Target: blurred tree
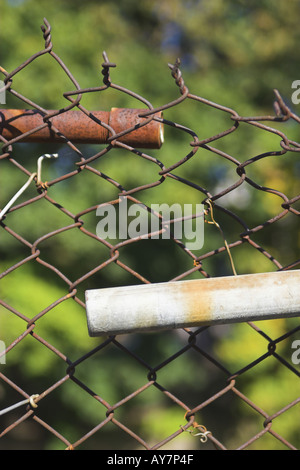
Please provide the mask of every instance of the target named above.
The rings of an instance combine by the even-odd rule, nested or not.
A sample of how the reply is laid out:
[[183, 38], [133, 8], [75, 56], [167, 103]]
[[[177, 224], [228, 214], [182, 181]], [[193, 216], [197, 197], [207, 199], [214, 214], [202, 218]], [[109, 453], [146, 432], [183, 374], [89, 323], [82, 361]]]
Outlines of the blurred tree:
[[[103, 49], [118, 67], [111, 70], [112, 81], [144, 96], [157, 107], [179, 97], [179, 91], [166, 64], [181, 58], [183, 77], [191, 92], [237, 110], [242, 115], [269, 114], [273, 96], [272, 88], [278, 88], [289, 104], [292, 81], [299, 78], [297, 53], [299, 1], [242, 0], [225, 2], [221, 0], [153, 0], [120, 2], [116, 0], [58, 1], [8, 0], [1, 3], [0, 65], [10, 72], [45, 45], [39, 27], [45, 16], [52, 26], [53, 51], [64, 61], [83, 88], [102, 85], [101, 62]], [[147, 371], [116, 348], [109, 347], [77, 368], [75, 374], [112, 405], [145, 383]], [[66, 293], [65, 284], [49, 270], [31, 261], [1, 280], [1, 297], [12, 306], [30, 319]], [[4, 373], [31, 392], [42, 391], [65, 374], [66, 365], [29, 335], [10, 351]], [[70, 299], [43, 316], [37, 323], [35, 331], [74, 361], [103, 340], [88, 338], [84, 309]], [[73, 281], [108, 258], [108, 253], [103, 245], [73, 229], [40, 244], [42, 259], [56, 266]], [[92, 399], [88, 404], [70, 380], [49, 397], [47, 409], [39, 408], [40, 415], [71, 440], [75, 440], [105, 417], [105, 408], [101, 412]], [[55, 109], [68, 105], [62, 93], [75, 87], [53, 58], [46, 55], [37, 59], [13, 78], [12, 88], [45, 108]], [[177, 359], [158, 374], [158, 381], [194, 406], [223, 385], [223, 377], [200, 357], [192, 354]], [[166, 281], [193, 267], [191, 261], [178, 248], [163, 242], [144, 241], [138, 247], [122, 249], [122, 260], [151, 281]], [[77, 176], [52, 187], [49, 196], [73, 213], [117, 197], [120, 190], [91, 173], [83, 172]], [[139, 432], [148, 434], [152, 428], [151, 440], [174, 432], [175, 421], [180, 419], [162, 394], [156, 391], [138, 395], [137, 402], [141, 410], [141, 424], [136, 423], [135, 402], [120, 408], [118, 417]], [[232, 373], [248, 361], [254, 360], [261, 348], [260, 336], [253, 337], [245, 327], [232, 327], [219, 344], [213, 329], [203, 336], [210, 348]], [[235, 169], [202, 148], [197, 155], [175, 173], [215, 193], [237, 180]], [[17, 212], [9, 215], [9, 226], [31, 243], [48, 232], [72, 222], [64, 213], [42, 200], [22, 209], [22, 227]], [[93, 166], [129, 189], [140, 184], [157, 181], [157, 168], [135, 155], [115, 150], [112, 159], [108, 153]], [[166, 111], [164, 117], [191, 128], [203, 139], [233, 125], [228, 115], [190, 101]], [[285, 155], [283, 165], [281, 157], [263, 160], [249, 173], [262, 185], [276, 188], [293, 197], [299, 186], [299, 167], [294, 156]], [[31, 171], [35, 171], [37, 158], [44, 153], [58, 151], [61, 158], [44, 166], [45, 179], [50, 180], [74, 170], [78, 155], [64, 145], [37, 145], [15, 144], [13, 150], [14, 158]], [[242, 161], [268, 150], [280, 150], [278, 138], [241, 124], [237, 133], [216, 143], [216, 147]], [[250, 187], [243, 195], [245, 203], [241, 204], [241, 195], [225, 199], [227, 207], [245, 219], [251, 228], [279, 212], [281, 199], [256, 192]], [[131, 350], [154, 366], [186, 344], [181, 335], [162, 334], [122, 339]], [[244, 381], [242, 390], [260, 402], [266, 387], [270, 414], [292, 398], [295, 382], [286, 371], [279, 373], [275, 380], [291, 384], [287, 393], [272, 392], [273, 368], [264, 363], [259, 380]], [[257, 241], [287, 264], [295, 259], [300, 243], [294, 221], [276, 226], [271, 234], [263, 231], [257, 234]], [[144, 203], [201, 202], [205, 195], [176, 181], [170, 181], [154, 189], [137, 195]], [[128, 95], [109, 89], [99, 93], [87, 93], [81, 101], [90, 110], [140, 106], [139, 102]], [[138, 281], [113, 263], [79, 286], [78, 297], [83, 301], [85, 289], [134, 283]], [[166, 128], [166, 141], [162, 150], [150, 152], [167, 165], [185, 157], [189, 142], [186, 134], [170, 128]], [[250, 253], [245, 249], [233, 253], [238, 273], [274, 270], [273, 264], [257, 251]], [[30, 254], [28, 248], [2, 230], [0, 252], [3, 270]], [[1, 207], [24, 183], [24, 174], [2, 159], [1, 188]], [[1, 335], [9, 345], [23, 331], [27, 323], [2, 307], [0, 314]], [[220, 440], [233, 445], [240, 442], [238, 433], [233, 431], [233, 442], [228, 439], [227, 421], [253, 431], [246, 412], [242, 423], [227, 407], [221, 411], [225, 421], [217, 425]], [[226, 253], [203, 263], [210, 275], [232, 274]], [[220, 213], [215, 213], [228, 239], [234, 240], [241, 229]], [[214, 227], [208, 227], [204, 250], [214, 249], [224, 242]], [[8, 94], [6, 107], [24, 108], [24, 102]], [[114, 435], [114, 427], [104, 434], [102, 448], [109, 448]], [[283, 423], [287, 438], [296, 433], [296, 421]], [[80, 146], [84, 156], [90, 156], [99, 151], [99, 146]], [[18, 446], [26, 434], [26, 426], [19, 441], [13, 437], [4, 441], [4, 446]], [[58, 446], [46, 433], [40, 437], [45, 448]], [[159, 409], [164, 426], [156, 430], [157, 417], [147, 406]], [[85, 217], [85, 228], [95, 233], [95, 217]], [[4, 386], [2, 393], [4, 406], [11, 403], [10, 389]], [[52, 405], [58, 400], [64, 402], [64, 411], [54, 414]], [[215, 411], [207, 411], [207, 421], [215, 424], [219, 417]], [[289, 138], [297, 140], [296, 126], [288, 126]], [[287, 323], [279, 321], [277, 335], [283, 334]], [[193, 379], [196, 367], [201, 369], [202, 377], [197, 381]], [[117, 445], [126, 447], [134, 444], [121, 438]], [[23, 199], [37, 195], [31, 186]], [[69, 426], [75, 414], [77, 428]], [[96, 440], [88, 441], [87, 446], [98, 445]]]

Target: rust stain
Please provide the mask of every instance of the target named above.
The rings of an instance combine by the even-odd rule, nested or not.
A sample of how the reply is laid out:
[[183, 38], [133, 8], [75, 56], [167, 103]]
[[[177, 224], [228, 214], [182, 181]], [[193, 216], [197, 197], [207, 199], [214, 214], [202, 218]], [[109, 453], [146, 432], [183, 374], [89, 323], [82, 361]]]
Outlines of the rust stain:
[[[280, 286], [285, 282], [286, 288], [282, 289], [282, 294], [281, 296], [282, 302], [291, 296], [288, 286], [288, 281], [289, 277], [295, 276], [295, 272], [285, 273], [275, 273], [270, 279], [270, 273], [264, 273], [253, 275], [232, 276], [191, 281], [186, 281], [177, 286], [172, 287], [174, 297], [184, 299], [184, 307], [187, 326], [211, 323], [212, 320], [216, 320], [216, 316], [221, 313], [222, 305], [222, 296], [226, 295], [227, 299], [230, 295], [233, 300], [243, 291], [244, 298], [239, 300], [252, 302], [254, 293], [257, 293], [260, 288], [265, 291], [267, 283], [275, 289]], [[227, 309], [230, 310], [230, 304]], [[284, 274], [284, 281], [282, 274]], [[237, 318], [239, 312], [237, 311]]]
[[[160, 148], [163, 142], [163, 128], [160, 122], [153, 120], [144, 125], [145, 121], [145, 118], [139, 117], [139, 114], [146, 110], [141, 109], [119, 108], [112, 108], [110, 113], [109, 124], [117, 134], [133, 127], [133, 130], [127, 134], [119, 138], [120, 141], [134, 147], [139, 147], [141, 142], [143, 142], [143, 148]], [[158, 112], [153, 115], [162, 119], [162, 112]]]
[[186, 315], [186, 321], [189, 326], [209, 323], [211, 321], [212, 317], [213, 310], [212, 306], [213, 304], [212, 300], [215, 293], [215, 288], [213, 283], [205, 282], [209, 280], [205, 280], [198, 281], [184, 284], [182, 284], [181, 293], [184, 298], [186, 303], [185, 307]]

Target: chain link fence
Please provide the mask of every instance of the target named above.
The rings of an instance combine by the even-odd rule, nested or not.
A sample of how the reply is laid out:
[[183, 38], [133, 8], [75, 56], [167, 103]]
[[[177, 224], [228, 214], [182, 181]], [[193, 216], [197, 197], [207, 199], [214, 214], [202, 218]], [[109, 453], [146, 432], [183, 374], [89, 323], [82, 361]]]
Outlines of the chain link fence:
[[[300, 447], [299, 414], [299, 368], [296, 349], [300, 326], [297, 318], [219, 326], [177, 329], [163, 332], [81, 339], [80, 334], [86, 335], [85, 289], [251, 273], [262, 270], [267, 272], [293, 270], [299, 266], [299, 209], [298, 180], [300, 144], [287, 135], [296, 130], [300, 121], [275, 89], [274, 115], [243, 117], [235, 110], [191, 93], [182, 77], [179, 61], [169, 66], [179, 98], [155, 108], [147, 99], [113, 82], [111, 72], [114, 65], [103, 52], [103, 85], [83, 90], [69, 69], [53, 49], [50, 26], [45, 18], [42, 28], [46, 46], [11, 72], [1, 69], [5, 93], [40, 115], [41, 120], [17, 133], [12, 116], [8, 126], [5, 110], [1, 110], [1, 240], [4, 270], [1, 275], [1, 404], [0, 445], [4, 448], [14, 447], [45, 448], [51, 440], [51, 448], [84, 449], [242, 449], [263, 448], [296, 449]], [[96, 210], [99, 205], [111, 204], [117, 209], [122, 198], [149, 209], [152, 202], [171, 202], [176, 196], [180, 202], [202, 203], [205, 208], [205, 243], [199, 254], [188, 248], [185, 242], [174, 237], [169, 240], [150, 240], [150, 232], [142, 237], [115, 242], [96, 236]], [[45, 109], [17, 91], [13, 81], [27, 66], [44, 55], [56, 62], [74, 85], [74, 90], [63, 93], [68, 105], [56, 111]], [[99, 96], [112, 90], [138, 102], [140, 124], [117, 130], [82, 104], [85, 94]], [[71, 126], [78, 143], [65, 135], [62, 127], [74, 109], [106, 135], [101, 145], [87, 146], [88, 138], [81, 130], [81, 118]], [[145, 133], [150, 124], [165, 131], [163, 146], [161, 131], [150, 151], [132, 145], [131, 136], [138, 130]], [[228, 126], [210, 136], [202, 136], [201, 119], [212, 112], [227, 119]], [[181, 123], [181, 109], [188, 105], [195, 117], [193, 129]], [[248, 156], [249, 142], [256, 139], [258, 148], [263, 137], [263, 145], [273, 145], [254, 156]], [[50, 135], [42, 145], [26, 144], [44, 130]], [[243, 144], [237, 143], [237, 154], [229, 151], [229, 141], [241, 133]], [[54, 160], [42, 161], [33, 153], [43, 148], [43, 158], [59, 155]], [[21, 272], [31, 281], [32, 291], [23, 286]], [[169, 141], [173, 145], [171, 157], [164, 157]], [[275, 183], [273, 188], [262, 183], [267, 177]], [[286, 179], [287, 194], [282, 191], [282, 174]], [[88, 207], [82, 206], [87, 197], [94, 202]], [[37, 302], [41, 288], [43, 300], [38, 309]], [[193, 195], [183, 202], [185, 194]]]

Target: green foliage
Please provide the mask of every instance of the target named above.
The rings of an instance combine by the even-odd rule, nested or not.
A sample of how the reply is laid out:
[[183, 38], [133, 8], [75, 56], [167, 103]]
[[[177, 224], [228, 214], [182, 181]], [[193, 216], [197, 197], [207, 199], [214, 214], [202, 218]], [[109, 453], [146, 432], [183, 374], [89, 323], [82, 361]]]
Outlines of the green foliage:
[[[5, 0], [1, 3], [0, 65], [10, 72], [45, 46], [40, 27], [45, 16], [52, 26], [53, 51], [63, 60], [82, 88], [102, 86], [101, 62], [103, 50], [118, 67], [111, 69], [111, 80], [145, 97], [156, 107], [178, 98], [180, 93], [166, 65], [181, 57], [183, 78], [191, 93], [235, 109], [242, 115], [269, 115], [276, 87], [289, 104], [292, 80], [298, 79], [299, 0], [279, 1], [164, 0], [128, 1], [110, 0], [64, 1]], [[80, 303], [71, 298], [61, 302], [38, 319], [32, 334], [16, 344], [8, 354], [4, 373], [29, 393], [40, 393], [65, 376], [69, 364], [105, 341], [88, 337], [85, 312]], [[117, 198], [120, 190], [89, 171], [83, 172], [50, 188], [49, 195], [57, 204], [53, 205], [43, 198], [21, 210], [22, 224], [17, 210], [9, 216], [9, 227], [31, 243], [53, 230], [73, 223], [73, 219], [61, 211], [60, 205], [74, 214], [88, 207]], [[31, 260], [1, 280], [1, 299], [27, 318], [19, 317], [4, 307], [0, 309], [0, 338], [10, 345], [26, 331], [28, 321], [66, 294], [66, 285], [60, 276]], [[75, 376], [111, 406], [148, 382], [148, 369], [116, 346], [110, 345], [76, 367]], [[72, 441], [78, 439], [105, 418], [106, 409], [69, 379], [49, 396], [47, 410], [40, 401], [39, 415]], [[72, 282], [109, 258], [109, 249], [75, 227], [39, 244], [41, 260], [54, 265]], [[157, 389], [153, 387], [145, 390], [116, 411], [117, 418], [153, 443], [175, 432], [184, 421], [183, 413]], [[223, 376], [192, 351], [180, 356], [157, 373], [157, 382], [193, 407], [225, 386]], [[46, 109], [56, 109], [69, 105], [62, 93], [76, 89], [54, 58], [44, 54], [13, 78], [13, 88]], [[295, 398], [296, 376], [270, 358], [243, 376], [237, 387], [270, 415]], [[139, 249], [123, 248], [119, 258], [152, 282], [166, 281], [193, 267], [180, 248], [163, 242], [140, 242]], [[266, 352], [266, 340], [247, 325], [231, 326], [218, 338], [218, 329], [206, 338], [213, 353], [233, 373]], [[194, 157], [174, 173], [216, 193], [240, 179], [232, 164], [201, 147]], [[158, 180], [158, 167], [129, 152], [114, 150], [92, 164], [95, 168], [119, 182], [126, 189]], [[263, 420], [241, 403], [231, 412], [225, 397], [217, 411], [203, 411], [197, 420], [204, 418], [216, 429], [225, 445], [239, 446], [243, 429], [249, 438], [261, 429]], [[245, 185], [222, 199], [226, 207], [242, 217], [251, 228], [280, 213], [282, 201], [277, 195], [264, 193]], [[263, 186], [277, 189], [292, 197], [299, 187], [299, 165], [294, 154], [263, 159], [247, 169], [247, 175]], [[190, 128], [204, 139], [231, 127], [232, 121], [228, 114], [190, 100], [164, 112], [164, 117]], [[237, 132], [212, 144], [242, 162], [268, 150], [281, 150], [279, 137], [242, 123]], [[46, 162], [42, 173], [48, 181], [75, 170], [78, 156], [64, 145], [48, 145], [15, 144], [12, 157], [32, 172], [36, 170], [37, 158], [44, 153], [58, 151], [61, 157], [55, 162]], [[186, 337], [166, 332], [162, 334], [119, 338], [121, 342], [153, 368], [186, 344]], [[275, 225], [277, 229], [258, 232], [253, 239], [285, 264], [295, 261], [300, 244], [295, 218], [287, 217]], [[138, 193], [137, 197], [146, 204], [165, 202], [201, 203], [205, 195], [177, 181], [171, 179], [151, 190]], [[190, 135], [167, 126], [164, 147], [150, 154], [169, 165], [184, 157], [189, 150]], [[135, 98], [112, 89], [97, 93], [86, 93], [81, 103], [89, 110], [142, 106]], [[84, 300], [84, 289], [129, 284], [138, 282], [118, 265], [111, 264], [78, 287], [77, 299]], [[231, 251], [239, 274], [275, 270], [274, 264], [261, 253], [245, 244]], [[32, 254], [29, 248], [2, 229], [0, 251], [2, 271]], [[9, 162], [1, 160], [1, 208], [26, 181], [26, 176]], [[117, 427], [108, 426], [99, 445], [99, 433], [84, 446], [110, 448], [117, 434], [117, 446], [127, 448], [137, 444], [118, 434]], [[292, 411], [277, 418], [276, 431], [298, 446], [300, 437]], [[204, 269], [214, 275], [232, 274], [227, 252], [203, 262]], [[214, 216], [221, 226], [228, 241], [235, 240], [242, 227], [216, 209]], [[223, 245], [223, 239], [214, 225], [206, 226], [205, 250], [209, 251]], [[298, 323], [278, 321], [262, 325], [273, 339]], [[267, 435], [253, 444], [253, 448], [281, 448], [274, 437]], [[60, 444], [46, 433], [40, 437], [43, 448], [56, 448]], [[7, 108], [23, 108], [25, 103], [7, 93]], [[85, 228], [95, 234], [96, 219], [93, 215], [84, 215]], [[0, 400], [10, 405], [11, 389], [5, 385], [0, 390]], [[79, 150], [87, 157], [100, 150], [99, 146], [82, 145]], [[42, 338], [67, 356], [64, 363], [55, 350], [46, 349], [38, 338]], [[289, 124], [285, 131], [290, 139], [299, 140], [297, 127]], [[177, 441], [192, 448], [196, 443], [185, 433]], [[36, 195], [33, 185], [20, 199], [19, 203]], [[12, 435], [9, 446], [18, 446], [26, 434], [25, 428], [20, 440]], [[63, 402], [63, 412], [51, 412], [56, 402]], [[286, 342], [285, 357], [289, 358], [289, 346]], [[227, 422], [233, 429], [228, 433]]]

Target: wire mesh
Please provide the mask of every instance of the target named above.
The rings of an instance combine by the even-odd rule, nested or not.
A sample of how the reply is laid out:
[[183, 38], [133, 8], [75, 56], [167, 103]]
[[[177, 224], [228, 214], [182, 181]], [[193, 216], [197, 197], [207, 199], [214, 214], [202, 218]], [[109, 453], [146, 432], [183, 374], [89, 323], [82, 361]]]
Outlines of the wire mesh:
[[[21, 402], [17, 411], [5, 413], [0, 424], [3, 447], [13, 445], [9, 439], [23, 427], [32, 437], [28, 446], [43, 448], [50, 435], [54, 448], [199, 449], [250, 449], [260, 441], [268, 447], [299, 449], [299, 369], [291, 359], [291, 342], [297, 338], [300, 328], [298, 319], [274, 320], [281, 327], [270, 332], [269, 323], [251, 322], [239, 326], [188, 328], [149, 335], [115, 336], [87, 340], [78, 353], [63, 344], [69, 332], [86, 328], [84, 294], [85, 288], [145, 283], [238, 274], [255, 270], [252, 263], [254, 254], [260, 258], [266, 271], [292, 270], [299, 266], [300, 259], [295, 256], [299, 226], [299, 198], [296, 182], [288, 188], [288, 193], [262, 185], [259, 178], [270, 166], [257, 175], [253, 169], [270, 159], [286, 168], [286, 175], [295, 174], [300, 144], [286, 135], [300, 120], [284, 102], [279, 92], [275, 90], [274, 115], [243, 117], [235, 110], [190, 92], [183, 79], [179, 61], [169, 67], [180, 97], [155, 108], [145, 97], [112, 82], [110, 69], [116, 66], [103, 53], [103, 86], [81, 90], [75, 77], [53, 49], [50, 25], [45, 18], [42, 28], [46, 46], [10, 73], [1, 67], [6, 92], [43, 115], [43, 124], [63, 140], [56, 161], [44, 162], [39, 179], [36, 168], [37, 158], [24, 157], [29, 147], [23, 143], [27, 136], [38, 132], [36, 128], [8, 140], [2, 136], [2, 208], [28, 178], [29, 184], [21, 195], [1, 216], [2, 244], [14, 253], [4, 259], [5, 268], [1, 275], [2, 283], [1, 338], [6, 342], [0, 353], [7, 363], [1, 365], [3, 408]], [[156, 241], [150, 252], [147, 238], [114, 242], [98, 238], [95, 233], [95, 212], [99, 204], [108, 203], [118, 207], [121, 197], [148, 208], [156, 193], [171, 182], [171, 194], [192, 190], [196, 202], [202, 202], [206, 208], [207, 235], [214, 245], [196, 254], [180, 240]], [[113, 89], [137, 101], [140, 108], [146, 107], [141, 117], [163, 123], [167, 139], [178, 142], [178, 152], [173, 152], [173, 161], [164, 163], [164, 149], [146, 152], [121, 142], [120, 136], [108, 126], [111, 135], [106, 145], [85, 149], [67, 138], [51, 123], [54, 117], [75, 108], [93, 120], [93, 113], [81, 104], [85, 94], [101, 94]], [[14, 79], [30, 64], [45, 54], [55, 61], [74, 85], [74, 90], [65, 92], [64, 96], [69, 102], [65, 108], [50, 112], [14, 89]], [[203, 115], [208, 109], [228, 117], [226, 129], [203, 139], [196, 118], [193, 130], [173, 119], [187, 103], [200, 108]], [[17, 274], [29, 266], [35, 270], [36, 291], [40, 289], [39, 278], [45, 278], [52, 300], [36, 312], [36, 301], [22, 287]], [[233, 330], [259, 339], [261, 348], [245, 355], [235, 349], [235, 342], [228, 339]], [[247, 158], [247, 140], [258, 135], [274, 135], [274, 148]], [[264, 383], [271, 359], [271, 373], [274, 377], [272, 390], [265, 386], [263, 396], [244, 394], [245, 384]], [[228, 364], [213, 347], [225, 342], [241, 360], [236, 362], [236, 369], [228, 370]], [[227, 141], [239, 132], [246, 136], [240, 159], [227, 152]], [[283, 403], [268, 408], [269, 394], [290, 388]], [[230, 182], [215, 176], [218, 186], [209, 178], [223, 169], [223, 165], [235, 175]], [[70, 430], [52, 417], [65, 415], [65, 410], [72, 410]], [[75, 394], [82, 408], [90, 410], [83, 424], [79, 417], [81, 410], [70, 406]], [[72, 255], [65, 258], [60, 237], [68, 237]], [[93, 193], [95, 203], [89, 207], [82, 207], [82, 195]], [[11, 341], [7, 344], [6, 318], [14, 319]], [[6, 291], [7, 284], [14, 286], [15, 297], [11, 300]], [[11, 368], [7, 368], [15, 353], [20, 359]], [[145, 421], [145, 415], [153, 415], [151, 430]], [[38, 371], [29, 379], [25, 377], [31, 367]], [[185, 361], [179, 377], [177, 370], [178, 361]], [[29, 221], [32, 230], [29, 234], [22, 224]], [[283, 416], [290, 417], [285, 425], [278, 424]], [[50, 361], [50, 368], [43, 369], [43, 360]], [[248, 204], [249, 191], [256, 211]], [[5, 181], [6, 170], [15, 176]], [[162, 408], [162, 403], [172, 411], [168, 415]], [[51, 145], [45, 145], [45, 154], [51, 152]], [[188, 169], [184, 177], [179, 174], [183, 167]], [[203, 158], [207, 161], [207, 171], [202, 168]], [[84, 372], [92, 370], [94, 381]], [[169, 432], [163, 435], [166, 420]], [[273, 214], [265, 209], [263, 198]], [[163, 117], [156, 116], [158, 111], [164, 111]], [[167, 353], [160, 344], [168, 344]], [[74, 279], [73, 272], [82, 273]], [[278, 369], [285, 372], [277, 377]], [[106, 391], [114, 389], [111, 397]], [[234, 195], [234, 206], [229, 204]]]

